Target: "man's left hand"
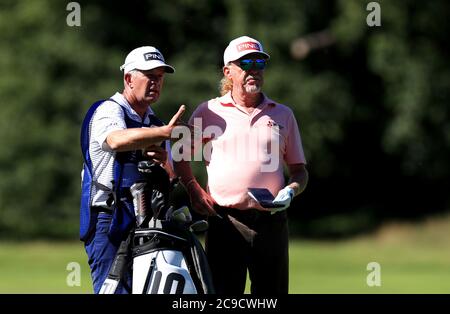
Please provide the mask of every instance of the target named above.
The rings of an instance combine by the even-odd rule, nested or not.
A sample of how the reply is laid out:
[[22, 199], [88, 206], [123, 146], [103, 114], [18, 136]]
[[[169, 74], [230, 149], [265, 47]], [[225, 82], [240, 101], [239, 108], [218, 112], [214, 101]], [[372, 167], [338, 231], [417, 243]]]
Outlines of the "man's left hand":
[[273, 214], [279, 211], [286, 210], [284, 209], [288, 208], [293, 198], [295, 193], [292, 187], [286, 186], [286, 187], [279, 191], [272, 203], [275, 204], [279, 205], [283, 205], [282, 207], [274, 208], [271, 209], [271, 214]]
[[153, 145], [148, 147], [143, 151], [145, 152], [145, 156], [150, 159], [157, 163], [161, 164], [165, 164], [167, 161], [168, 155], [167, 151], [160, 146], [158, 145]]

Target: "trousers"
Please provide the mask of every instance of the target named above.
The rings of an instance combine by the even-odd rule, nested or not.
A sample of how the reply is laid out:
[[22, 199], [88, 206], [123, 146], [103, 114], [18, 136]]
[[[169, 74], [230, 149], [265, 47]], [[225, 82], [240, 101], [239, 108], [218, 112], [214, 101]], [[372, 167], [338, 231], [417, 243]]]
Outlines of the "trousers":
[[[90, 240], [85, 243], [85, 249], [88, 256], [88, 262], [90, 267], [94, 293], [98, 294], [104, 281], [106, 279], [117, 252], [118, 246], [112, 243], [108, 237], [108, 233], [112, 215], [107, 213], [99, 213], [97, 219], [96, 227], [94, 236]], [[120, 282], [115, 293], [118, 294], [128, 294], [128, 292]], [[129, 287], [131, 287], [131, 275], [129, 271], [124, 276]]]
[[[250, 288], [252, 294], [287, 294], [289, 282], [288, 226], [286, 211], [282, 211], [272, 215], [268, 212], [263, 212], [255, 209], [241, 210], [219, 206], [215, 205], [215, 209], [222, 218], [212, 216], [208, 218], [209, 226], [205, 240], [205, 249], [210, 266], [214, 285], [217, 294], [244, 294], [248, 270], [251, 283]], [[241, 227], [237, 227], [243, 225], [249, 228], [253, 236], [250, 241], [248, 235], [244, 235]]]

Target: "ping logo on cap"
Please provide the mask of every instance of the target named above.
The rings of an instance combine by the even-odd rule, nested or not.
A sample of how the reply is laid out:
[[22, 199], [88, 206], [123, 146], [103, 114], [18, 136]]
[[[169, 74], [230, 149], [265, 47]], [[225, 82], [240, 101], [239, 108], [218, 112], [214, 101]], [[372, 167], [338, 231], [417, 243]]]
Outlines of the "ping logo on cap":
[[157, 60], [165, 62], [161, 54], [157, 52], [148, 52], [150, 53], [145, 53], [144, 56], [145, 61], [153, 60]]
[[258, 43], [249, 41], [250, 42], [246, 42], [238, 44], [237, 47], [238, 52], [244, 51], [247, 50], [254, 50], [261, 51], [261, 49]]

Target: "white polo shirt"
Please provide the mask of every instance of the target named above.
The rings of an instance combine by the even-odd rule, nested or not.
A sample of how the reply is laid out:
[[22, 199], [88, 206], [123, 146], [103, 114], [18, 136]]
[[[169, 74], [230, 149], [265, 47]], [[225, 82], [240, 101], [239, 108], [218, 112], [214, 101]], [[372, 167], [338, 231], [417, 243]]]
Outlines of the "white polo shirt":
[[[92, 163], [93, 180], [96, 181], [98, 186], [93, 185], [92, 202], [92, 206], [98, 206], [107, 207], [106, 203], [109, 197], [110, 192], [106, 190], [112, 190], [113, 170], [116, 153], [112, 151], [105, 140], [112, 131], [126, 129], [125, 118], [123, 108], [126, 110], [128, 116], [132, 119], [140, 123], [149, 124], [150, 120], [149, 115], [154, 113], [150, 107], [147, 108], [144, 121], [129, 104], [122, 94], [116, 93], [111, 98], [117, 102], [107, 100], [97, 108], [90, 122], [89, 131], [90, 136], [89, 151]], [[166, 148], [170, 157], [170, 147]], [[102, 188], [97, 187], [102, 185]]]

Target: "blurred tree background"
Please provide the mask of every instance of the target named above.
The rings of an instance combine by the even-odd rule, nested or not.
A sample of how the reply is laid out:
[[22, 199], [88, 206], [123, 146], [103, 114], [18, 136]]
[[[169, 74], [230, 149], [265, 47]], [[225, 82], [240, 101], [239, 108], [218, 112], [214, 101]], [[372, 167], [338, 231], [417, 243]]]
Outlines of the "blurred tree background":
[[[161, 99], [153, 108], [166, 122], [182, 103], [189, 107], [185, 120], [200, 102], [218, 95], [223, 50], [231, 39], [245, 34], [259, 39], [272, 57], [266, 72], [265, 92], [274, 100], [289, 105], [294, 111], [300, 127], [311, 180], [304, 194], [297, 198], [289, 211], [292, 233], [308, 237], [343, 237], [372, 230], [388, 219], [417, 219], [449, 210], [450, 146], [449, 92], [450, 78], [448, 33], [450, 28], [446, 21], [450, 3], [444, 0], [424, 2], [410, 1], [376, 1], [381, 6], [381, 27], [369, 27], [366, 22], [368, 1], [352, 0], [318, 1], [285, 0], [281, 1], [243, 0], [110, 1], [78, 1], [81, 9], [81, 26], [69, 27], [66, 22], [68, 1], [46, 0], [3, 0], [0, 4], [0, 148], [0, 237], [13, 239], [44, 238], [78, 238], [78, 211], [82, 160], [79, 147], [79, 129], [86, 110], [96, 100], [106, 98], [123, 88], [119, 67], [130, 50], [141, 45], [156, 45], [176, 70], [176, 75], [167, 75]], [[180, 188], [175, 196], [177, 202], [186, 202], [186, 196]], [[205, 174], [197, 164], [195, 170], [205, 184]]]

